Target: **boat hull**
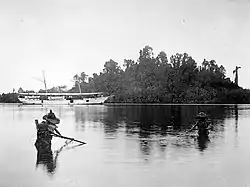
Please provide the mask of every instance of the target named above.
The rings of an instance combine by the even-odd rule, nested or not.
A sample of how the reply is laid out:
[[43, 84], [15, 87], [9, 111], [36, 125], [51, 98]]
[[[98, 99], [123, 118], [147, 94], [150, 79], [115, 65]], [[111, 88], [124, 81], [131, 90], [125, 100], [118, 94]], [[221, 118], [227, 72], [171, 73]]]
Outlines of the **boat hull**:
[[25, 105], [89, 105], [102, 104], [109, 98], [107, 97], [100, 97], [96, 98], [88, 98], [72, 100], [61, 99], [59, 100], [37, 100], [21, 98], [19, 99], [22, 104]]

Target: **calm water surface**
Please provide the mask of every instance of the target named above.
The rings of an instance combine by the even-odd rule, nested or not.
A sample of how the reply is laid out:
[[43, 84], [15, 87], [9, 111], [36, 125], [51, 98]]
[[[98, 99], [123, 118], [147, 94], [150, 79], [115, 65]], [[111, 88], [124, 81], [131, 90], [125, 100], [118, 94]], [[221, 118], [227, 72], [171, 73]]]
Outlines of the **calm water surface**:
[[[98, 187], [102, 186], [117, 187], [125, 186], [134, 187], [142, 186], [146, 187], [159, 186], [184, 187], [217, 186], [221, 187], [250, 186], [250, 105], [226, 105], [222, 106], [216, 105], [178, 105], [156, 106], [99, 106], [51, 107], [6, 105], [2, 103], [0, 110], [0, 187], [7, 187], [45, 187], [81, 186]], [[40, 156], [34, 145], [36, 137], [35, 119], [42, 120], [42, 116], [47, 113], [51, 108], [61, 120], [59, 127], [60, 131], [63, 135], [86, 141], [86, 145], [75, 147], [78, 143], [71, 143], [65, 147], [65, 140], [54, 138], [52, 142], [52, 153], [45, 156]], [[188, 134], [183, 132], [194, 124], [194, 116], [201, 111], [206, 112], [210, 117], [213, 128], [209, 139], [201, 140], [197, 139], [194, 132]]]

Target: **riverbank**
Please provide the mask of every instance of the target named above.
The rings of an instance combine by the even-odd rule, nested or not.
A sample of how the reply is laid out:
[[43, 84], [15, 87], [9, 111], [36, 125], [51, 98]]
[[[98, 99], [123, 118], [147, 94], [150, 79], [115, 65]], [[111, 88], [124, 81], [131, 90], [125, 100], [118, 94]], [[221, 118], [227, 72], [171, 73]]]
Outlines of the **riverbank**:
[[[166, 95], [162, 95], [162, 100], [159, 96], [158, 100], [154, 100], [153, 98], [151, 101], [149, 97], [149, 99], [144, 96], [136, 96], [126, 95], [118, 93], [114, 96], [110, 97], [105, 103], [107, 105], [139, 105], [137, 104], [146, 105], [160, 105], [158, 104], [166, 105], [181, 104], [185, 104], [189, 105], [191, 104], [195, 105], [200, 104], [209, 104], [207, 105], [214, 104], [250, 104], [250, 89], [245, 89], [240, 88], [236, 89], [219, 91], [212, 97], [207, 98], [205, 97], [202, 98], [198, 95], [194, 95], [190, 100], [185, 94], [187, 93], [182, 93], [182, 97], [177, 99], [176, 98], [172, 93], [171, 97], [167, 97], [167, 93]], [[4, 93], [0, 95], [0, 103], [21, 103], [18, 98], [18, 94], [16, 93], [8, 93], [6, 94]], [[168, 100], [166, 99], [163, 98], [168, 98]]]

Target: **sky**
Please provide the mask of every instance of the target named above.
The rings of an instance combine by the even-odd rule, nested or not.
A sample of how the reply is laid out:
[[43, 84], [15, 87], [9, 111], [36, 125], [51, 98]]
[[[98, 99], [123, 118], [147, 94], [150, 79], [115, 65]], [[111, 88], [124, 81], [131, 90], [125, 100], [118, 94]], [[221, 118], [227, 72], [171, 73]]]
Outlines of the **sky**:
[[187, 53], [191, 56], [200, 64], [204, 59], [211, 60], [216, 60], [217, 64], [225, 66], [227, 78], [234, 79], [233, 71], [236, 65], [242, 67], [239, 71], [239, 85], [245, 88], [250, 88], [250, 81], [248, 81], [248, 72], [250, 72], [250, 0], [140, 0], [33, 0], [0, 0], [0, 93], [12, 92], [13, 88], [17, 91], [20, 86], [25, 90], [35, 90], [44, 89], [44, 84], [37, 79], [42, 79], [42, 71], [44, 70], [48, 88], [61, 85], [67, 85], [70, 89], [73, 84], [72, 80], [74, 75], [83, 72], [90, 76], [94, 73], [100, 73], [104, 67], [104, 63], [110, 59], [114, 60], [122, 66], [124, 59], [138, 60], [140, 50], [147, 45], [152, 46], [154, 54], [164, 51], [169, 57], [177, 53]]

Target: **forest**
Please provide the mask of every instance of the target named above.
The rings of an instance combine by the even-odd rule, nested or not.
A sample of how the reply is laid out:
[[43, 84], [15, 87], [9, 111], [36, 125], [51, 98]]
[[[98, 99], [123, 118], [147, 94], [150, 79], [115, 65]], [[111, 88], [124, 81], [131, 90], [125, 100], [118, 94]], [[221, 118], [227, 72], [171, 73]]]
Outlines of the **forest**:
[[[121, 68], [118, 63], [111, 59], [105, 62], [103, 71], [98, 74], [96, 73], [89, 77], [83, 70], [81, 74], [76, 74], [73, 78], [75, 82], [73, 87], [67, 90], [65, 86], [48, 89], [47, 92], [80, 92], [103, 92], [107, 95], [111, 95], [107, 102], [116, 103], [183, 103], [187, 104], [200, 103], [250, 103], [250, 90], [241, 88], [237, 84], [226, 77], [226, 68], [222, 65], [218, 65], [215, 60], [208, 60], [204, 59], [199, 65], [189, 54], [185, 53], [182, 54], [178, 53], [169, 57], [163, 50], [157, 56], [153, 52], [153, 48], [147, 45], [143, 49], [139, 51], [139, 56], [137, 60], [125, 59]], [[0, 102], [18, 102], [17, 94], [13, 93], [9, 93], [0, 95]], [[26, 92], [21, 87], [18, 91]], [[39, 92], [45, 92], [42, 88]]]

